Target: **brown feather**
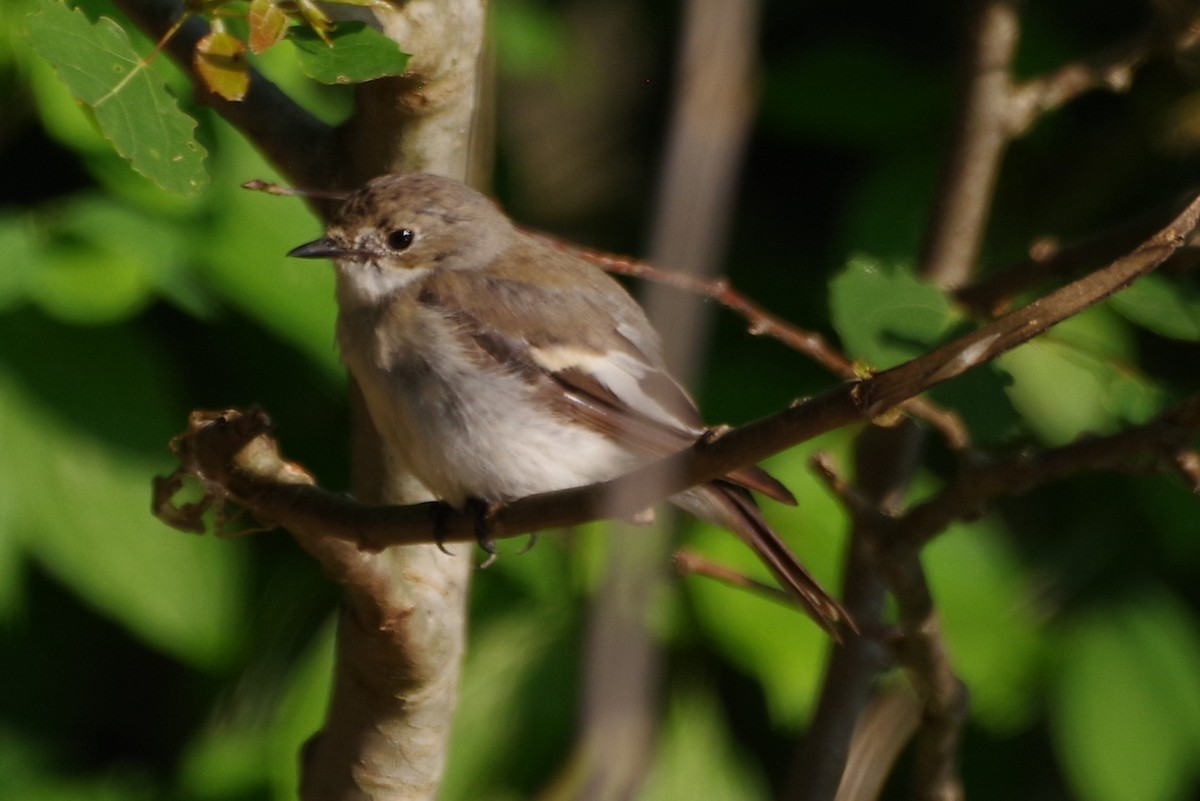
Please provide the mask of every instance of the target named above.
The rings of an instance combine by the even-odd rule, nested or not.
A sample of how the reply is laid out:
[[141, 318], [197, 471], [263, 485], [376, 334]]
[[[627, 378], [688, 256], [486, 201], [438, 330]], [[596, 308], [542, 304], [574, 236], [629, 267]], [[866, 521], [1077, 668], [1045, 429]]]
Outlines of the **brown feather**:
[[692, 491], [693, 495], [701, 492], [705, 494], [704, 500], [717, 508], [717, 521], [737, 533], [763, 560], [783, 586], [796, 598], [809, 616], [839, 641], [843, 629], [857, 631], [857, 627], [849, 614], [816, 580], [795, 557], [769, 525], [747, 491], [723, 481], [716, 481]]

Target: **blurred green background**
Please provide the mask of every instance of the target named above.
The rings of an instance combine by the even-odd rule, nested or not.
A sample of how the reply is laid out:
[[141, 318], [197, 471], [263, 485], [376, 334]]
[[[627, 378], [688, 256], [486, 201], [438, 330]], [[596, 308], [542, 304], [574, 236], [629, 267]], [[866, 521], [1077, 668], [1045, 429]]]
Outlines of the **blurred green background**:
[[[276, 177], [238, 135], [205, 110], [191, 107], [187, 84], [161, 59], [154, 65], [200, 122], [213, 184], [191, 199], [162, 194], [120, 160], [21, 34], [32, 0], [5, 0], [0, 18], [0, 798], [27, 801], [161, 798], [224, 801], [294, 797], [298, 745], [319, 726], [328, 687], [335, 590], [281, 531], [228, 541], [178, 534], [149, 515], [150, 478], [174, 468], [165, 445], [193, 409], [262, 404], [276, 421], [283, 448], [333, 490], [347, 485], [344, 382], [333, 343], [330, 270], [282, 255], [320, 230], [299, 202], [240, 190], [243, 180]], [[971, 798], [1130, 801], [1196, 798], [1200, 772], [1200, 518], [1192, 495], [1176, 478], [1093, 475], [1039, 489], [937, 539], [926, 560], [956, 664], [971, 687], [973, 714], [964, 749], [964, 778]], [[727, 267], [737, 287], [879, 365], [907, 357], [963, 321], [906, 276], [921, 238], [955, 95], [955, 60], [964, 11], [954, 2], [801, 5], [780, 0], [763, 4], [761, 103], [747, 153]], [[679, 9], [675, 2], [494, 0], [493, 25], [498, 71], [497, 193], [521, 222], [617, 252], [643, 253], [670, 91]], [[667, 654], [663, 744], [644, 798], [758, 799], [779, 793], [811, 707], [827, 644], [794, 612], [690, 578], [664, 586], [652, 622]], [[528, 555], [507, 554], [475, 580], [470, 654], [445, 799], [531, 799], [561, 776], [575, 729], [584, 610], [611, 537], [596, 528], [545, 537]], [[1159, 58], [1144, 68], [1127, 95], [1091, 94], [1043, 120], [1007, 154], [983, 258], [993, 268], [1018, 260], [1037, 236], [1081, 237], [1166, 206], [1195, 183], [1200, 160], [1200, 60]], [[1197, 388], [1200, 300], [1194, 275], [1165, 276], [938, 392], [966, 416], [979, 442], [1002, 449], [1054, 444], [1135, 423]], [[742, 321], [723, 314], [698, 394], [710, 421], [747, 421], [830, 385], [831, 378], [776, 343], [747, 337]], [[1030, 77], [1124, 39], [1149, 23], [1146, 3], [1052, 1], [1024, 6], [1019, 74]], [[770, 466], [797, 491], [801, 508], [767, 510], [819, 576], [836, 582], [846, 516], [805, 466], [814, 448], [830, 450], [846, 465], [852, 432], [838, 432], [776, 458]], [[304, 83], [281, 49], [265, 68], [326, 119], [346, 113], [348, 94]], [[685, 533], [694, 548], [752, 571], [758, 568], [732, 538], [694, 525]], [[953, 463], [935, 444], [913, 496], [935, 492]], [[938, 318], [919, 333], [895, 330], [905, 303]], [[888, 797], [907, 797], [902, 770]]]

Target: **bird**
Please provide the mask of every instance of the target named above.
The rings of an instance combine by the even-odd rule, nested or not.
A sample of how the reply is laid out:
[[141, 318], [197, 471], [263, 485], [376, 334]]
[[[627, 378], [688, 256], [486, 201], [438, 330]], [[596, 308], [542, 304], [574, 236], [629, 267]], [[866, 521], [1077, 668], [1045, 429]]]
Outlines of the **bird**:
[[[412, 476], [435, 498], [461, 511], [473, 503], [500, 504], [534, 494], [594, 484], [689, 447], [708, 431], [689, 393], [668, 372], [658, 337], [643, 310], [623, 286], [589, 259], [518, 227], [491, 199], [458, 180], [426, 173], [394, 173], [375, 178], [347, 196], [322, 237], [289, 251], [289, 257], [333, 259], [336, 269], [338, 314], [336, 336], [342, 361], [359, 386], [391, 466]], [[670, 497], [671, 502], [742, 537], [807, 614], [834, 636], [854, 623], [842, 606], [815, 580], [767, 523], [749, 490], [787, 504], [797, 503], [790, 490], [760, 467], [748, 466]]]

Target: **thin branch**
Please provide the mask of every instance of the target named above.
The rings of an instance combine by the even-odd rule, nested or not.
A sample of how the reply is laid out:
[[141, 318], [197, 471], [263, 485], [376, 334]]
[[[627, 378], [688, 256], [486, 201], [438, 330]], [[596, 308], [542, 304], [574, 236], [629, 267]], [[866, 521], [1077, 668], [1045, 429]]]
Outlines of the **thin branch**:
[[[445, 761], [466, 634], [466, 600], [471, 568], [467, 552], [449, 560], [432, 545], [368, 554], [350, 540], [331, 537], [314, 521], [295, 520], [289, 531], [345, 589], [339, 626], [333, 697], [321, 732], [305, 747], [300, 796], [305, 799], [420, 799], [436, 797]], [[208, 28], [199, 18], [187, 21], [165, 45], [170, 56], [193, 81], [199, 101], [213, 107], [297, 185], [312, 190], [346, 189], [382, 172], [419, 170], [462, 178], [466, 176], [479, 55], [484, 33], [484, 0], [409, 0], [366, 11], [388, 36], [414, 54], [406, 76], [360, 85], [351, 121], [337, 130], [323, 124], [255, 72], [244, 101], [232, 104], [206, 91], [194, 73], [193, 50]], [[366, 501], [399, 503], [415, 500], [414, 482], [384, 458], [379, 441], [352, 380], [352, 475], [355, 492]], [[242, 458], [259, 451], [266, 462], [227, 466], [243, 479], [262, 466], [275, 471], [275, 491], [319, 493], [254, 435]], [[181, 16], [179, 0], [113, 0], [155, 40]], [[251, 431], [263, 423], [252, 415], [231, 421]], [[319, 213], [329, 214], [335, 203], [309, 200]], [[219, 504], [226, 490], [217, 489], [210, 502]], [[158, 486], [164, 491], [179, 480], [177, 476]], [[219, 431], [220, 416], [206, 426]]]
[[[894, 406], [896, 397], [906, 397], [956, 376], [977, 365], [979, 359], [987, 360], [1028, 340], [1052, 326], [1103, 300], [1159, 266], [1185, 243], [1200, 218], [1200, 197], [1194, 197], [1172, 221], [1126, 256], [969, 334], [903, 365], [879, 374], [870, 382], [862, 385], [865, 408], [868, 413], [877, 413]], [[933, 369], [933, 374], [922, 374], [922, 369]]]
[[1012, 91], [1008, 125], [1011, 137], [1021, 136], [1044, 114], [1057, 109], [1079, 96], [1095, 89], [1107, 89], [1117, 92], [1126, 91], [1132, 83], [1136, 70], [1153, 57], [1170, 52], [1182, 52], [1195, 47], [1200, 40], [1200, 15], [1167, 21], [1140, 34], [1123, 43], [1091, 56], [1066, 65], [1048, 74], [1016, 86]]
[[731, 586], [749, 590], [781, 603], [794, 606], [794, 598], [788, 593], [776, 587], [763, 583], [729, 567], [713, 562], [694, 552], [686, 549], [680, 549], [675, 552], [673, 562], [677, 572], [682, 576], [694, 575], [710, 578]]
[[917, 731], [922, 712], [922, 704], [908, 684], [897, 680], [883, 687], [857, 722], [853, 736], [850, 755], [843, 778], [836, 795], [836, 801], [875, 801], [880, 798], [887, 780], [904, 747]]
[[918, 798], [940, 801], [962, 798], [963, 791], [955, 767], [966, 715], [967, 691], [954, 673], [919, 556], [920, 548], [955, 520], [976, 517], [989, 502], [1085, 471], [1165, 469], [1178, 464], [1179, 453], [1195, 453], [1180, 445], [1193, 441], [1200, 432], [1200, 394], [1149, 423], [1108, 437], [1086, 439], [1063, 447], [980, 466], [963, 473], [953, 485], [891, 522], [893, 531], [879, 542], [878, 562], [900, 610], [899, 636], [892, 651], [897, 661], [905, 667], [925, 707], [918, 740], [915, 773]]
[[902, 539], [888, 535], [882, 544], [884, 548], [877, 561], [899, 610], [899, 636], [893, 643], [892, 653], [897, 662], [904, 667], [922, 703], [922, 724], [918, 732], [914, 776], [915, 796], [922, 801], [955, 801], [964, 797], [957, 766], [960, 741], [967, 716], [967, 694], [965, 686], [955, 673], [917, 548], [908, 547]]
[[[951, 141], [941, 168], [935, 200], [925, 232], [918, 263], [918, 272], [935, 284], [949, 290], [965, 284], [976, 271], [1000, 166], [1008, 141], [1006, 121], [1011, 85], [1011, 68], [1019, 37], [1019, 20], [1015, 0], [977, 0], [972, 5], [962, 74], [963, 80]], [[855, 527], [867, 556], [853, 566], [864, 574], [857, 581], [887, 585], [900, 604], [902, 642], [917, 653], [900, 655], [914, 671], [914, 682], [924, 708], [916, 781], [917, 793], [925, 797], [941, 792], [947, 801], [961, 796], [957, 773], [957, 740], [945, 734], [958, 730], [940, 715], [944, 678], [957, 682], [948, 663], [917, 656], [945, 653], [935, 632], [912, 627], [913, 622], [932, 618], [933, 606], [927, 590], [920, 596], [923, 574], [917, 550], [899, 554], [892, 546], [890, 520], [877, 503], [874, 515], [858, 514]], [[987, 326], [968, 342], [960, 342], [951, 359], [969, 363], [978, 352], [986, 352], [1013, 328]], [[900, 462], [901, 450], [885, 450], [879, 463], [865, 465], [903, 486], [916, 467]], [[875, 377], [887, 383], [889, 374], [899, 385], [915, 378], [920, 384], [932, 376], [901, 375], [893, 370]], [[935, 740], [952, 747], [948, 750], [926, 747]], [[957, 371], [957, 365], [946, 361], [937, 370]], [[865, 677], [859, 679], [865, 685], [854, 690], [858, 700], [867, 689]]]
[[[840, 378], [852, 380], [862, 375], [863, 366], [851, 360], [835, 348], [819, 332], [803, 329], [775, 315], [739, 291], [724, 277], [710, 279], [672, 270], [664, 270], [644, 262], [579, 246], [548, 235], [533, 233], [543, 242], [587, 259], [611, 272], [652, 281], [709, 298], [747, 320], [749, 334], [756, 336], [768, 336], [801, 353]], [[905, 412], [928, 423], [942, 435], [951, 449], [958, 451], [966, 449], [970, 443], [970, 435], [960, 416], [924, 397], [914, 397], [902, 404]]]
[[[1158, 213], [1114, 228], [1102, 234], [1074, 244], [1063, 245], [1049, 238], [1040, 239], [1031, 249], [1028, 260], [995, 271], [979, 280], [954, 291], [955, 300], [977, 314], [992, 317], [1005, 313], [1016, 298], [1025, 292], [1076, 276], [1100, 263], [1106, 263], [1128, 252], [1162, 226], [1163, 213]], [[1195, 269], [1200, 262], [1200, 245], [1196, 232], [1191, 232], [1186, 245], [1175, 252], [1163, 266], [1162, 271], [1173, 273]]]
[[986, 225], [1000, 163], [1007, 143], [1010, 90], [1010, 69], [1019, 37], [1019, 21], [1014, 0], [979, 0], [975, 4], [962, 73], [964, 80], [956, 125], [947, 157], [943, 165], [935, 202], [919, 258], [919, 272], [944, 289], [963, 285], [974, 272]]
[[792, 793], [787, 797], [796, 801], [826, 801], [841, 795], [850, 763], [862, 763], [853, 750], [856, 731], [868, 705], [876, 679], [891, 663], [881, 644], [886, 593], [877, 562], [878, 542], [892, 529], [887, 518], [898, 509], [919, 461], [921, 434], [913, 424], [887, 428], [870, 426], [857, 438], [855, 464], [858, 486], [847, 483], [828, 456], [820, 453], [813, 460], [817, 473], [840, 499], [852, 522], [844, 576], [844, 604], [864, 635], [848, 638], [834, 647], [826, 669], [817, 708], [793, 767]]
[[964, 473], [950, 486], [908, 511], [898, 523], [898, 535], [912, 547], [920, 547], [955, 521], [977, 517], [988, 504], [999, 497], [1019, 495], [1046, 484], [1086, 471], [1162, 471], [1179, 469], [1183, 463], [1184, 476], [1196, 453], [1186, 446], [1200, 433], [1200, 395], [1194, 395], [1181, 404], [1167, 410], [1149, 422], [1109, 436], [1088, 437], [1067, 445], [979, 465]]
[[1157, 21], [1151, 29], [1122, 44], [1064, 66], [1051, 73], [1013, 86], [1010, 69], [1019, 37], [1019, 21], [1014, 0], [979, 0], [970, 33], [960, 116], [940, 180], [937, 199], [920, 258], [921, 272], [940, 285], [951, 289], [965, 284], [974, 270], [1001, 161], [1008, 143], [1028, 130], [1042, 116], [1086, 92], [1103, 87], [1118, 91], [1128, 88], [1137, 69], [1153, 56], [1192, 49], [1200, 42], [1200, 15], [1192, 13]]

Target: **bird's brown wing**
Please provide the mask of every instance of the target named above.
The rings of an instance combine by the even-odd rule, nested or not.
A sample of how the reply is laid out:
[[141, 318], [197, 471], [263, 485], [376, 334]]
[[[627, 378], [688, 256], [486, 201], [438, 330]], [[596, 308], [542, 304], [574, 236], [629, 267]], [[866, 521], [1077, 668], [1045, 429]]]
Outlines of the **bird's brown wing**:
[[[655, 339], [636, 305], [615, 282], [601, 274], [611, 287], [538, 286], [480, 273], [463, 271], [436, 274], [427, 281], [419, 296], [422, 303], [435, 308], [456, 324], [461, 335], [472, 344], [481, 362], [522, 374], [551, 410], [651, 456], [662, 457], [690, 447], [706, 430], [689, 394], [664, 370]], [[796, 505], [791, 491], [761, 468], [752, 464], [733, 471], [725, 479], [788, 505]], [[575, 342], [566, 342], [560, 333], [574, 319], [609, 319], [612, 308], [595, 309], [596, 296], [607, 298], [618, 309], [617, 324], [605, 329], [590, 326]], [[487, 292], [465, 292], [453, 284], [464, 281], [485, 281]], [[471, 308], [460, 302], [462, 297], [487, 298], [487, 304]], [[526, 306], [537, 303], [532, 325]]]

